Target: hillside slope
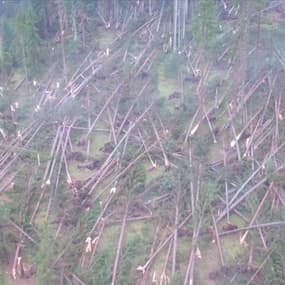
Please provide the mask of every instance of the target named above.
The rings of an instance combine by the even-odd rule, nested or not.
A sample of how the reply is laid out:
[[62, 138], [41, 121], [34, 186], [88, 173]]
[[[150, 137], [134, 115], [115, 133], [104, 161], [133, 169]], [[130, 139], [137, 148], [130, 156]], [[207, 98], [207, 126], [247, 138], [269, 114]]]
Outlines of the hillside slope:
[[[91, 285], [116, 284], [120, 285], [147, 284], [282, 284], [284, 275], [284, 227], [285, 223], [284, 162], [284, 52], [284, 24], [282, 11], [267, 5], [261, 9], [243, 4], [239, 7], [231, 3], [226, 8], [218, 0], [218, 16], [215, 23], [205, 14], [203, 19], [187, 22], [183, 43], [173, 37], [169, 22], [169, 6], [154, 5], [151, 12], [139, 7], [124, 18], [119, 26], [114, 22], [103, 26], [97, 18], [94, 30], [89, 30], [82, 49], [67, 49], [68, 36], [61, 42], [55, 43], [46, 67], [36, 77], [26, 76], [24, 70], [16, 66], [3, 83], [0, 106], [1, 123], [0, 166], [0, 254], [0, 284], [86, 284]], [[194, 26], [205, 27], [201, 34]], [[212, 34], [213, 24], [220, 28]]]

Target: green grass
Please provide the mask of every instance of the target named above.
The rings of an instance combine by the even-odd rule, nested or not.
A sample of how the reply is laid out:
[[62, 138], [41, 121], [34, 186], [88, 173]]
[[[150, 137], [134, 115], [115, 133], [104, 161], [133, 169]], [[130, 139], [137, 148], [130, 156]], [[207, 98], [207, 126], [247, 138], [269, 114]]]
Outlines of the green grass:
[[22, 71], [19, 68], [17, 71], [16, 69], [11, 78], [11, 82], [16, 86], [18, 83], [24, 79], [24, 75]]
[[196, 275], [199, 281], [199, 284], [204, 285], [218, 285], [217, 281], [211, 280], [209, 278], [209, 273], [220, 269], [221, 266], [220, 262], [217, 248], [216, 244], [211, 243], [210, 242], [206, 248], [202, 247], [200, 247], [201, 254], [202, 258], [199, 260], [197, 257], [196, 262]]
[[[154, 273], [156, 274], [156, 279], [158, 279], [159, 281], [160, 276], [163, 272], [163, 270], [165, 263], [165, 258], [166, 260], [169, 244], [169, 242], [165, 247], [160, 253], [154, 260], [153, 262], [153, 266], [151, 266], [151, 279]], [[168, 271], [164, 272], [169, 276], [169, 272]], [[166, 268], [167, 270], [167, 267]]]
[[187, 264], [189, 259], [189, 255], [191, 247], [191, 238], [189, 237], [183, 237], [179, 239], [178, 238], [177, 247], [177, 266], [178, 264], [181, 272], [182, 270], [183, 274], [186, 270]]
[[144, 168], [145, 166], [147, 176], [146, 181], [146, 185], [147, 185], [156, 179], [162, 176], [165, 170], [165, 169], [164, 165], [160, 164], [157, 161], [157, 168], [153, 170], [149, 170], [152, 166], [150, 161], [148, 160], [144, 160], [143, 162]]
[[239, 234], [235, 234], [230, 236], [221, 238], [221, 242], [224, 255], [226, 264], [230, 264], [233, 263], [238, 256], [239, 256], [247, 250], [244, 246], [240, 244], [240, 236]]
[[[160, 277], [163, 272], [169, 248], [171, 242], [170, 240], [159, 253], [152, 261], [151, 265], [150, 266], [150, 280], [153, 278], [154, 274], [156, 275], [156, 279], [160, 280], [159, 279]], [[160, 232], [157, 237], [159, 241], [164, 241], [167, 236], [169, 235], [169, 231], [165, 230], [165, 231]], [[170, 272], [168, 271], [168, 267], [167, 265], [165, 274], [169, 277], [170, 277]], [[170, 253], [168, 261], [168, 264], [170, 264], [171, 260], [171, 253]], [[154, 233], [156, 231], [153, 227], [153, 229], [152, 233]], [[157, 244], [154, 249], [155, 251], [157, 248]], [[152, 284], [151, 281], [149, 281], [149, 284]], [[151, 239], [152, 242], [153, 238], [153, 236]]]
[[[197, 272], [196, 276], [198, 280], [200, 285], [219, 285], [219, 280], [213, 280], [209, 279], [209, 273], [216, 271], [221, 269], [221, 264], [219, 255], [216, 243], [210, 243], [212, 242], [204, 243], [199, 246], [201, 253], [202, 257], [200, 260], [196, 259], [197, 263]], [[235, 264], [237, 258], [241, 255], [245, 253], [247, 249], [244, 246], [240, 245], [239, 234], [237, 234], [221, 237], [220, 241], [224, 259], [226, 265]], [[236, 215], [232, 215], [230, 219], [232, 223], [237, 225], [240, 227], [244, 226], [244, 221], [240, 217]], [[218, 230], [221, 231], [222, 225], [226, 224], [226, 220], [222, 220], [218, 226]]]
[[240, 227], [242, 227], [246, 226], [246, 225], [245, 221], [238, 216], [239, 215], [234, 214], [233, 213], [230, 217], [231, 222], [236, 225]]
[[[234, 259], [244, 252], [245, 249], [244, 246], [240, 245], [240, 237], [239, 233], [227, 236], [221, 238], [221, 243], [226, 263], [230, 263], [234, 261]], [[239, 227], [243, 227], [245, 226], [245, 222], [238, 216], [234, 214], [230, 216], [230, 222], [235, 225]], [[226, 220], [224, 218], [220, 223], [218, 227], [220, 232], [221, 230], [222, 232], [222, 225], [226, 224]]]
[[98, 133], [93, 135], [92, 136], [91, 141], [92, 141], [91, 145], [91, 149], [90, 150], [91, 156], [94, 156], [97, 160], [97, 158], [101, 158], [104, 154], [100, 149], [108, 142], [109, 142], [109, 133]]
[[115, 253], [119, 236], [120, 232], [121, 225], [119, 224], [113, 224], [115, 225], [108, 226], [104, 229], [104, 233], [103, 234], [101, 242], [100, 240], [99, 248], [109, 248], [115, 251], [113, 252]]
[[3, 285], [10, 285], [11, 284], [8, 280], [8, 278], [4, 275], [6, 275], [5, 272], [0, 272], [0, 284]]
[[220, 142], [216, 142], [218, 143], [213, 143], [210, 147], [209, 156], [208, 154], [209, 160], [210, 161], [208, 162], [213, 163], [217, 161], [223, 160], [223, 152], [222, 148], [223, 148]]
[[80, 169], [78, 168], [78, 164], [80, 164], [80, 162], [74, 161], [70, 161], [69, 164], [69, 169], [71, 177], [74, 180], [83, 180], [90, 176], [92, 172], [92, 171], [88, 170], [90, 169], [84, 168]]
[[160, 74], [159, 77], [158, 89], [160, 97], [164, 97], [169, 98], [167, 97], [173, 93], [173, 92], [177, 91], [177, 87], [178, 88], [176, 80], [171, 79], [167, 78]]
[[166, 111], [173, 112], [175, 109], [175, 104], [172, 102], [168, 100], [169, 95], [179, 90], [178, 88], [177, 81], [173, 79], [165, 77], [163, 74], [159, 73], [158, 82], [158, 90], [159, 94], [157, 95], [161, 98], [165, 98], [166, 99], [164, 109], [165, 107]]
[[115, 33], [110, 30], [106, 30], [104, 27], [100, 27], [99, 30], [99, 36], [100, 48], [105, 49], [108, 47], [110, 47], [112, 42], [113, 42], [116, 36]]
[[[176, 63], [172, 57], [164, 59], [161, 63], [160, 62], [156, 70], [158, 76], [157, 81], [158, 97], [160, 98], [164, 98], [167, 100], [169, 95], [180, 90], [179, 83], [177, 79], [178, 75], [178, 69], [176, 73], [176, 67], [175, 69], [177, 63]], [[173, 102], [170, 102], [166, 101], [165, 108], [166, 108], [170, 111], [173, 111], [175, 106], [174, 106]]]
[[152, 238], [151, 234], [154, 232], [154, 228], [152, 223], [148, 221], [138, 221], [136, 222], [132, 222], [127, 225], [126, 235], [125, 233], [126, 240], [130, 240], [137, 236], [145, 240], [151, 239]]

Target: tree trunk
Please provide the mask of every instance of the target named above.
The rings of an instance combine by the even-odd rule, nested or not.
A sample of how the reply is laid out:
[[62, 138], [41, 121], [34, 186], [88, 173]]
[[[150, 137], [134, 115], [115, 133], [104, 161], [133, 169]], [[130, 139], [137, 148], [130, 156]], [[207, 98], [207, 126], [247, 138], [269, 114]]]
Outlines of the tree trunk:
[[76, 9], [73, 1], [72, 3], [72, 19], [73, 35], [73, 40], [76, 41], [78, 40], [78, 33], [77, 26], [76, 17], [77, 17], [76, 13]]
[[64, 3], [65, 2], [61, 1], [59, 2], [58, 3], [58, 18], [60, 30], [60, 38], [61, 46], [62, 58], [63, 76], [66, 80], [66, 74], [67, 76], [66, 69], [66, 64], [65, 47], [65, 43], [64, 41], [65, 35], [64, 36], [65, 31], [65, 17], [66, 19]]
[[176, 51], [177, 47], [177, 16], [178, 4], [178, 0], [174, 0], [173, 17], [173, 51]]
[[125, 211], [122, 223], [120, 234], [117, 247], [116, 256], [115, 258], [113, 270], [112, 277], [111, 285], [115, 285], [116, 278], [118, 269], [119, 261], [121, 253], [123, 241], [124, 236], [125, 232], [127, 218], [129, 202], [127, 202]]

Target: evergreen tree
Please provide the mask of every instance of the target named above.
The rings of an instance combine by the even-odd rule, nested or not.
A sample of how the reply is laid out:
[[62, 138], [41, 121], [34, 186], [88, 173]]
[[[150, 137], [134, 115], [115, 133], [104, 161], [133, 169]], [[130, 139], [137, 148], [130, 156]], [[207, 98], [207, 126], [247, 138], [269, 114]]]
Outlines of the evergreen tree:
[[8, 18], [3, 19], [2, 30], [2, 44], [1, 63], [1, 71], [5, 73], [8, 76], [11, 71], [11, 70], [13, 63], [13, 54], [11, 50], [11, 48], [14, 36], [14, 32], [11, 26], [11, 23]]
[[213, 40], [218, 31], [218, 19], [217, 14], [218, 16], [217, 8], [216, 4], [214, 0], [201, 0], [196, 3], [193, 25], [193, 30], [192, 28], [194, 39], [200, 48], [206, 49], [210, 47]]
[[51, 271], [49, 267], [53, 252], [52, 249], [53, 236], [51, 235], [53, 234], [51, 228], [48, 224], [44, 224], [41, 228], [40, 236], [41, 240], [39, 247], [35, 256], [37, 283], [38, 285], [42, 285], [51, 284], [52, 275]]
[[139, 164], [136, 164], [127, 176], [126, 179], [126, 183], [125, 187], [130, 191], [133, 193], [139, 193], [143, 192], [145, 188], [146, 178], [146, 171], [144, 165], [141, 163], [137, 163]]
[[25, 71], [25, 75], [27, 78], [39, 70], [39, 64], [41, 57], [40, 41], [36, 24], [37, 24], [37, 16], [34, 9], [32, 5], [29, 5], [27, 9], [23, 11], [21, 10], [18, 12], [15, 18], [15, 38], [13, 44], [14, 52], [18, 63], [22, 65]]

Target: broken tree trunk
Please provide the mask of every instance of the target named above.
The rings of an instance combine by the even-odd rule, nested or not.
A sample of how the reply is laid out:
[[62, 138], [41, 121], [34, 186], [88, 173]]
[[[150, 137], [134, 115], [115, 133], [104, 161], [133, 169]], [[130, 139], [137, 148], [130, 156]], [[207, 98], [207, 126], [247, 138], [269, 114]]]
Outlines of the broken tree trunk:
[[143, 86], [135, 98], [134, 101], [127, 112], [117, 132], [117, 136], [119, 136], [126, 122], [130, 115], [138, 100], [144, 93], [145, 90], [148, 86], [150, 82], [151, 81], [147, 81]]
[[229, 231], [219, 233], [219, 236], [223, 236], [237, 233], [239, 232], [251, 230], [260, 228], [264, 228], [276, 226], [285, 226], [285, 221], [277, 221], [273, 222], [261, 224], [258, 224], [250, 226], [251, 227], [244, 227], [236, 229]]
[[177, 228], [179, 224], [179, 205], [180, 195], [180, 191], [178, 191], [178, 197], [176, 197], [175, 210], [175, 219], [174, 226], [175, 228], [173, 238], [172, 256], [172, 261], [171, 274], [172, 278], [175, 274], [176, 270], [176, 264], [177, 246], [177, 240], [178, 230]]
[[154, 123], [153, 122], [152, 118], [149, 115], [149, 121], [150, 121], [152, 126], [157, 139], [161, 149], [163, 155], [165, 167], [168, 168], [170, 164], [169, 165], [169, 161], [164, 148], [162, 142], [161, 138], [158, 133], [157, 129]]
[[122, 83], [117, 86], [117, 87], [106, 101], [104, 105], [101, 109], [100, 111], [93, 122], [92, 123], [87, 134], [87, 136], [89, 136], [96, 124], [99, 119], [105, 110], [109, 105], [112, 100], [119, 91], [121, 88], [125, 83], [126, 82], [122, 82]]
[[[160, 252], [168, 243], [173, 238], [174, 232], [174, 230], [164, 241], [150, 257], [146, 263], [142, 266], [138, 266], [137, 269], [139, 272], [140, 270], [143, 274], [147, 271], [146, 270], [151, 263]], [[192, 214], [190, 214], [179, 224], [178, 229], [180, 228], [191, 218]]]
[[218, 230], [215, 218], [212, 212], [212, 219], [214, 227], [215, 234], [216, 238], [217, 246], [219, 254], [222, 267], [226, 266], [225, 265], [223, 254], [222, 250], [219, 236], [218, 231]]
[[114, 263], [112, 275], [111, 285], [115, 285], [117, 274], [119, 263], [119, 261], [122, 249], [123, 240], [125, 232], [127, 216], [128, 212], [129, 205], [129, 201], [127, 201], [126, 207], [122, 223], [120, 234], [117, 247], [115, 260]]
[[201, 216], [199, 221], [197, 225], [195, 226], [193, 231], [192, 246], [189, 257], [186, 271], [183, 285], [193, 284], [193, 274], [194, 270], [195, 254], [198, 248], [197, 245], [197, 241], [199, 236], [200, 230], [202, 224], [203, 216]]
[[[265, 193], [256, 210], [253, 217], [252, 218], [250, 222], [249, 227], [251, 227], [254, 223], [262, 207], [265, 202], [266, 199], [270, 193], [273, 185], [273, 183], [271, 183], [269, 187]], [[242, 244], [245, 240], [248, 234], [248, 231], [246, 231], [242, 237], [241, 237], [240, 241]]]

